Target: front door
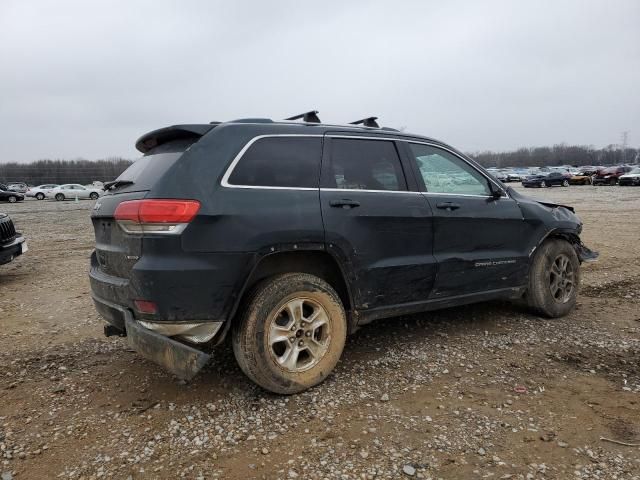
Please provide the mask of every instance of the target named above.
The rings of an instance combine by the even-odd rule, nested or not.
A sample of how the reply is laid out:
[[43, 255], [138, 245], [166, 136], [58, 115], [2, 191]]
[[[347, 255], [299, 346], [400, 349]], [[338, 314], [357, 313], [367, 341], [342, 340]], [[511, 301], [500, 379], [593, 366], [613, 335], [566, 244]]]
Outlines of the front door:
[[[423, 182], [424, 194], [432, 209], [434, 217], [434, 255], [438, 262], [438, 271], [431, 298], [435, 299], [522, 286], [525, 282], [528, 269], [528, 254], [522, 247], [529, 244], [525, 239], [527, 227], [517, 202], [508, 196], [503, 188], [495, 183], [459, 155], [438, 146], [409, 142], [408, 148], [419, 178]], [[494, 196], [494, 192], [500, 192], [502, 196]]]
[[369, 138], [351, 138], [338, 136], [325, 136], [321, 182], [321, 204], [327, 249], [341, 260], [347, 271], [357, 309], [362, 310], [426, 301], [432, 289], [436, 267], [432, 249], [433, 230], [431, 209], [417, 189], [411, 166], [402, 164], [398, 152], [399, 145], [393, 140]]

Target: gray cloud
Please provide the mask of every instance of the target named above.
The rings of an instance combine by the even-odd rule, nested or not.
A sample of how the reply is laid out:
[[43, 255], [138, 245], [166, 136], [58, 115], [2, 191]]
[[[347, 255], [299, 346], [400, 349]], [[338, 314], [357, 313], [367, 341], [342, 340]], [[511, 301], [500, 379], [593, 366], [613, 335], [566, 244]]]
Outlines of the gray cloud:
[[4, 0], [0, 5], [0, 161], [27, 161], [42, 158], [137, 156], [132, 144], [141, 133], [170, 124], [230, 119], [248, 116], [282, 117], [317, 107], [324, 121], [342, 123], [375, 113], [385, 125], [440, 138], [464, 150], [502, 149], [567, 142], [600, 146], [619, 142], [621, 131], [630, 130], [631, 144], [640, 145], [640, 3], [634, 0], [613, 2], [580, 0], [528, 2], [327, 1], [323, 2], [275, 1], [32, 1]]

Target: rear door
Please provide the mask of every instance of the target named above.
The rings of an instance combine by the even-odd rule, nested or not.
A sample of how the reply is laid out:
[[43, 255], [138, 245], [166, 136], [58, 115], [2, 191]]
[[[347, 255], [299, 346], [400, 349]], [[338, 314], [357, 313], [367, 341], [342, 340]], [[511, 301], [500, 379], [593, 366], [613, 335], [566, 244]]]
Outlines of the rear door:
[[398, 143], [392, 139], [351, 137], [328, 133], [325, 137], [323, 154], [320, 196], [327, 248], [345, 264], [357, 309], [366, 309], [426, 301], [432, 288], [436, 268], [432, 250], [433, 231], [431, 210], [418, 191], [410, 166], [403, 164], [398, 153]]
[[[411, 157], [417, 175], [434, 215], [434, 255], [438, 263], [438, 273], [431, 297], [435, 299], [519, 286], [524, 283], [528, 267], [528, 252], [524, 251], [527, 228], [517, 202], [508, 196], [505, 191], [464, 159], [453, 152], [436, 145], [417, 143], [407, 143], [407, 152]], [[494, 199], [492, 191], [500, 191], [504, 195]]]

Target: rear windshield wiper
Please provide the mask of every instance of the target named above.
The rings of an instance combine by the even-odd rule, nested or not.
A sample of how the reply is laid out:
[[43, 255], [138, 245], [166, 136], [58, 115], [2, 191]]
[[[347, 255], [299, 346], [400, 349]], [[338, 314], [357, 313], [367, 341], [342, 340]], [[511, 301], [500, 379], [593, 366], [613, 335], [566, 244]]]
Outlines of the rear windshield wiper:
[[114, 180], [116, 181], [106, 182], [103, 186], [103, 190], [106, 191], [115, 189], [122, 186], [135, 184], [134, 183], [134, 181], [130, 180]]

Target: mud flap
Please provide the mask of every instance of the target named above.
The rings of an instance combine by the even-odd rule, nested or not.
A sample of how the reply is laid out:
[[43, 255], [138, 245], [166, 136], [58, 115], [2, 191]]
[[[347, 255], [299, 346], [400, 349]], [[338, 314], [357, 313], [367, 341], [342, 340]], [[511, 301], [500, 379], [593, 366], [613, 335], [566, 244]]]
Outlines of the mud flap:
[[147, 329], [138, 324], [129, 314], [124, 317], [128, 343], [135, 351], [145, 358], [158, 364], [179, 378], [185, 380], [189, 380], [197, 374], [211, 358], [211, 356], [195, 348], [186, 345]]
[[575, 243], [574, 246], [575, 249], [580, 261], [583, 262], [592, 262], [596, 261], [599, 256], [599, 253], [591, 250], [581, 243]]

